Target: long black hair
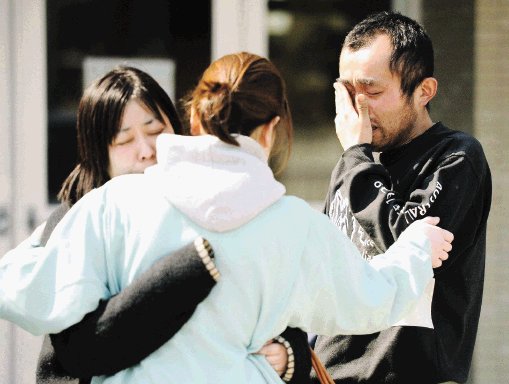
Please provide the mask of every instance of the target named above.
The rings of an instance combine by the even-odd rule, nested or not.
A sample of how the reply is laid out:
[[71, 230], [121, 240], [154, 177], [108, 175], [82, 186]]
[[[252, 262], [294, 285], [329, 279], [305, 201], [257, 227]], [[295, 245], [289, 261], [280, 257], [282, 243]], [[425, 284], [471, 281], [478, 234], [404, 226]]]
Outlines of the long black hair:
[[109, 164], [108, 147], [120, 130], [120, 126], [125, 107], [130, 100], [136, 99], [151, 111], [158, 120], [164, 123], [163, 114], [168, 118], [176, 134], [183, 134], [182, 124], [175, 107], [168, 95], [150, 75], [136, 68], [124, 66], [118, 66], [91, 84], [84, 92], [79, 105], [77, 116], [78, 163], [64, 182], [57, 198], [62, 202], [71, 205], [92, 189], [102, 185], [110, 179], [108, 171]]

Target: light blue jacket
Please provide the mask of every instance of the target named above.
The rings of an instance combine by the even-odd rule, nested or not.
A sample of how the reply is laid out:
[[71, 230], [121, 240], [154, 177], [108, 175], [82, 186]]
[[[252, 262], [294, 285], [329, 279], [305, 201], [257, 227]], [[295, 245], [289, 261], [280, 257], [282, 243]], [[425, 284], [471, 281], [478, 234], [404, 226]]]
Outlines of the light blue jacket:
[[207, 299], [199, 305], [192, 317], [174, 337], [140, 363], [111, 377], [95, 377], [92, 383], [278, 383], [281, 379], [262, 357], [254, 353], [269, 339], [279, 334], [288, 326], [323, 335], [372, 333], [388, 327], [410, 312], [432, 277], [429, 242], [418, 232], [418, 224], [412, 227], [383, 255], [377, 256], [370, 265], [362, 259], [353, 245], [326, 217], [296, 197], [283, 197], [284, 187], [274, 180], [260, 147], [249, 138], [240, 137], [241, 148], [225, 144], [210, 136], [195, 138], [162, 135], [158, 143], [158, 164], [144, 175], [130, 175], [118, 177], [83, 197], [56, 227], [45, 248], [17, 248], [0, 260], [0, 317], [7, 319], [36, 334], [57, 332], [74, 324], [97, 306], [98, 301], [118, 293], [159, 258], [200, 236], [207, 238], [215, 250], [217, 267], [221, 274], [220, 280]]

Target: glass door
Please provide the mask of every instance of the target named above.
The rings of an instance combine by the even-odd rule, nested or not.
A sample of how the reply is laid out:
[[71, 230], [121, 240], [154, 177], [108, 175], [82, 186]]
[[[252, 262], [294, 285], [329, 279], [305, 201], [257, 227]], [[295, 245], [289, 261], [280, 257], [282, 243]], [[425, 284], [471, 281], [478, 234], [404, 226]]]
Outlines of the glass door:
[[83, 0], [79, 1], [59, 0], [46, 0], [47, 20], [48, 116], [47, 147], [48, 198], [51, 203], [56, 203], [56, 197], [64, 179], [74, 167], [76, 159], [76, 112], [83, 89], [90, 81], [103, 74], [117, 64], [127, 64], [140, 67], [159, 80], [157, 73], [173, 73], [169, 93], [175, 103], [193, 86], [210, 61], [211, 1], [200, 2], [200, 12], [182, 6], [182, 1], [154, 0], [148, 3], [144, 0]]

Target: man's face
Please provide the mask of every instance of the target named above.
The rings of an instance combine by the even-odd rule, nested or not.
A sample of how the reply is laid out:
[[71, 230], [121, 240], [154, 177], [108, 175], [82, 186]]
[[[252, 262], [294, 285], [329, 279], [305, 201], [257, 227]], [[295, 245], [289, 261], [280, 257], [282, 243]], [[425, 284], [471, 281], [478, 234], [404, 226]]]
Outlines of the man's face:
[[340, 61], [340, 81], [346, 86], [353, 101], [358, 93], [365, 94], [368, 100], [369, 114], [373, 130], [373, 139], [372, 143], [375, 149], [379, 151], [387, 150], [409, 142], [416, 134], [417, 109], [413, 97], [407, 98], [401, 91], [399, 76], [390, 72], [389, 62], [392, 51], [392, 45], [388, 35], [382, 34], [374, 38], [372, 42], [367, 46], [355, 51], [346, 48], [341, 52]]

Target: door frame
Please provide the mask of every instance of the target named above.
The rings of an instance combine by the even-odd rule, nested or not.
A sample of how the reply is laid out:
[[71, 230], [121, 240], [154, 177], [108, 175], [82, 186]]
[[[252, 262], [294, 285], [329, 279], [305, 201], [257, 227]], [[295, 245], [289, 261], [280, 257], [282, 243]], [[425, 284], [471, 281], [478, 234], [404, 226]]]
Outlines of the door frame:
[[[46, 1], [18, 0], [0, 0], [0, 96], [0, 116], [2, 116], [0, 131], [0, 181], [1, 185], [0, 198], [0, 256], [27, 237], [35, 226], [44, 220], [50, 208], [47, 202], [46, 141], [47, 124], [46, 37]], [[35, 371], [41, 343], [41, 337], [35, 337], [10, 323], [0, 320], [0, 356], [6, 357], [0, 360], [0, 376], [8, 382], [26, 384], [35, 382]]]
[[47, 172], [46, 168], [47, 132], [46, 20], [46, 1], [35, 2], [30, 0], [0, 0], [0, 24], [2, 28], [0, 40], [2, 48], [1, 60], [2, 68], [0, 81], [1, 87], [0, 110], [5, 126], [2, 130], [2, 148], [8, 155], [0, 170], [0, 182], [6, 180], [0, 199], [0, 204], [7, 206], [9, 221], [6, 245], [11, 248], [29, 235], [35, 226], [44, 220], [49, 210], [47, 194]]

